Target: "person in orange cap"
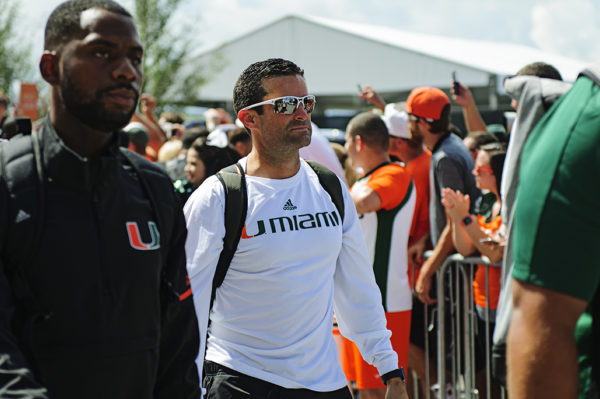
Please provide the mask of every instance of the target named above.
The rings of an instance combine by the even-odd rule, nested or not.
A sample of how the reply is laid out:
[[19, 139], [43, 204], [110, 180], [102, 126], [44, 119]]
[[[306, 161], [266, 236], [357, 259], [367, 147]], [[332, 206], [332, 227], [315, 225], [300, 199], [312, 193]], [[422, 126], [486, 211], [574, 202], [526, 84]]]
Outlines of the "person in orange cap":
[[432, 153], [430, 168], [430, 177], [431, 193], [429, 210], [430, 214], [430, 230], [432, 243], [434, 247], [433, 254], [422, 265], [416, 285], [416, 291], [420, 300], [428, 305], [436, 302], [430, 295], [432, 277], [445, 259], [455, 250], [452, 242], [450, 226], [444, 207], [441, 202], [442, 196], [442, 189], [447, 188], [469, 195], [471, 199], [471, 208], [481, 193], [476, 186], [474, 178], [471, 172], [474, 168], [473, 158], [459, 137], [449, 131], [450, 117], [450, 101], [444, 92], [438, 88], [428, 87], [418, 87], [411, 92], [407, 100], [407, 111], [410, 123], [409, 127], [412, 137], [421, 137], [425, 145]]

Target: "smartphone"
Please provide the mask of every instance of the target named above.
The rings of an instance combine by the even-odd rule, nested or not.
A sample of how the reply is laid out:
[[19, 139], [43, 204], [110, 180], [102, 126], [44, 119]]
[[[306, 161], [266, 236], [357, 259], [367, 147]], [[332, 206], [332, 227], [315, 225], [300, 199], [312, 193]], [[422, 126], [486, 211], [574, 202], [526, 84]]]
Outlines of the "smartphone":
[[456, 71], [453, 71], [452, 74], [452, 81], [454, 93], [455, 95], [459, 95], [460, 93], [460, 91], [457, 79], [456, 78]]

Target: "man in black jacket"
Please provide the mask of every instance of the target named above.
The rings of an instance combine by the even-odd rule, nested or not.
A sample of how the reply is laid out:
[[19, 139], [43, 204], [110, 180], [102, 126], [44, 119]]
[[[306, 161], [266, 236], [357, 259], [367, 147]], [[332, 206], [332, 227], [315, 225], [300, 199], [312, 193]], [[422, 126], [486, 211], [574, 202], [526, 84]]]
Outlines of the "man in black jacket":
[[198, 334], [196, 317], [186, 282], [184, 245], [186, 230], [170, 181], [156, 166], [118, 148], [118, 130], [128, 122], [136, 106], [142, 79], [141, 66], [142, 48], [131, 14], [110, 0], [72, 0], [58, 6], [49, 17], [45, 34], [45, 50], [40, 62], [41, 75], [51, 86], [51, 109], [38, 134], [3, 143], [0, 173], [0, 397], [57, 398], [200, 398], [199, 382], [194, 360], [198, 352]]

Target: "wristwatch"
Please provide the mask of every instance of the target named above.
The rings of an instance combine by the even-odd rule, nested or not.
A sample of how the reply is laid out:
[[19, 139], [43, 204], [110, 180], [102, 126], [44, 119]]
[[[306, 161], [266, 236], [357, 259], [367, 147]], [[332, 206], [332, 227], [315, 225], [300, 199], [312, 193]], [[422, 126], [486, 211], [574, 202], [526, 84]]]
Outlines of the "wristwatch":
[[402, 367], [399, 368], [391, 371], [382, 375], [381, 378], [385, 386], [386, 385], [387, 385], [388, 380], [392, 378], [399, 377], [400, 377], [403, 383], [406, 384], [406, 378], [404, 370]]
[[466, 216], [461, 220], [461, 224], [464, 228], [465, 227], [471, 224], [473, 220], [472, 219], [471, 215], [470, 214]]

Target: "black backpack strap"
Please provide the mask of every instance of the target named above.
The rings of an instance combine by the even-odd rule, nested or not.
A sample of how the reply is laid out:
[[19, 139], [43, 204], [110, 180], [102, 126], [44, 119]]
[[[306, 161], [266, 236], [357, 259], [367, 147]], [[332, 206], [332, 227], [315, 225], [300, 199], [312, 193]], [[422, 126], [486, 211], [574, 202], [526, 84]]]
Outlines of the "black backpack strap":
[[221, 285], [227, 273], [229, 266], [237, 248], [240, 239], [247, 214], [248, 203], [245, 173], [240, 164], [236, 163], [221, 170], [216, 175], [224, 188], [225, 194], [225, 209], [224, 218], [226, 230], [225, 236], [223, 242], [223, 248], [221, 252], [213, 279], [210, 305], [209, 309], [212, 308], [216, 293], [216, 289]]
[[[0, 167], [2, 171], [2, 176], [10, 197], [8, 234], [10, 234], [10, 245], [18, 245], [27, 250], [19, 251], [19, 254], [25, 254], [25, 258], [14, 259], [6, 258], [9, 264], [5, 265], [6, 270], [17, 305], [34, 319], [41, 317], [47, 318], [51, 315], [41, 305], [30, 286], [23, 266], [30, 266], [35, 264], [39, 255], [39, 245], [45, 226], [45, 219], [46, 209], [44, 175], [41, 152], [40, 139], [37, 134], [20, 137], [16, 140], [0, 145]], [[4, 250], [7, 254], [11, 249], [6, 238], [4, 245]], [[25, 217], [30, 219], [25, 222]]]
[[[0, 143], [0, 178], [5, 185], [9, 197], [7, 210], [8, 222], [4, 232], [5, 236], [2, 243], [2, 255], [5, 274], [9, 282], [14, 300], [15, 310], [12, 321], [13, 329], [23, 342], [21, 350], [27, 359], [35, 358], [33, 350], [34, 344], [33, 336], [34, 326], [40, 321], [52, 318], [52, 311], [42, 305], [31, 286], [28, 275], [36, 272], [31, 270], [37, 263], [42, 237], [46, 224], [45, 185], [39, 135], [34, 134], [15, 138], [9, 142]], [[34, 374], [38, 371], [32, 364], [30, 367]]]
[[[149, 180], [148, 172], [145, 171], [143, 163], [148, 161], [125, 148], [119, 147], [121, 153], [132, 167], [139, 178], [142, 188], [150, 201], [152, 209], [160, 235], [161, 253], [164, 266], [167, 262], [169, 243], [168, 231], [162, 216], [155, 191]], [[179, 301], [181, 294], [173, 285], [169, 278], [165, 274], [164, 267], [163, 269], [162, 282], [167, 290], [169, 297], [174, 301]]]
[[[119, 147], [122, 154], [135, 171], [139, 178], [143, 189], [150, 200], [154, 215], [156, 219], [157, 226], [160, 232], [164, 231], [162, 229], [165, 225], [163, 222], [161, 213], [158, 210], [158, 204], [155, 196], [150, 184], [147, 179], [141, 163], [142, 161], [131, 152], [123, 147]], [[168, 245], [164, 241], [165, 237], [161, 233], [161, 247]]]
[[307, 162], [316, 173], [321, 184], [330, 196], [341, 218], [340, 223], [343, 223], [345, 213], [343, 195], [341, 184], [337, 175], [321, 164], [307, 159]]

